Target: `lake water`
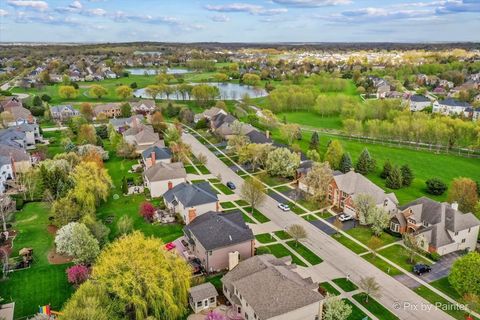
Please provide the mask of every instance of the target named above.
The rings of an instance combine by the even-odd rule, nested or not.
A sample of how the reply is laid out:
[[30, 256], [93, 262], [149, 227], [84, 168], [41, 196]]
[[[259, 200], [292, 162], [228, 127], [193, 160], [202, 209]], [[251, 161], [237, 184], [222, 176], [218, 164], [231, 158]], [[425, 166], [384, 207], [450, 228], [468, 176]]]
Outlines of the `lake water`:
[[[249, 94], [250, 98], [255, 98], [267, 96], [267, 92], [262, 88], [257, 88], [249, 86], [232, 83], [216, 83], [213, 82], [209, 83], [205, 83], [205, 84], [218, 87], [220, 92], [220, 94], [217, 100], [238, 100], [242, 98], [245, 94]], [[144, 88], [135, 91], [134, 94], [136, 97], [145, 98], [151, 98], [151, 96], [146, 93]], [[170, 95], [169, 98], [172, 100], [182, 100], [182, 95], [177, 92]], [[162, 95], [157, 97], [157, 99], [166, 99], [166, 95]], [[197, 85], [200, 83], [191, 83], [191, 85]], [[193, 98], [187, 97], [189, 101]]]
[[[133, 75], [146, 75], [144, 74], [151, 75], [157, 75], [157, 74], [162, 72], [162, 69], [148, 68], [128, 68], [130, 69], [126, 69], [126, 71]], [[190, 71], [186, 69], [174, 68], [169, 68], [165, 70], [167, 74], [184, 74], [190, 72]]]

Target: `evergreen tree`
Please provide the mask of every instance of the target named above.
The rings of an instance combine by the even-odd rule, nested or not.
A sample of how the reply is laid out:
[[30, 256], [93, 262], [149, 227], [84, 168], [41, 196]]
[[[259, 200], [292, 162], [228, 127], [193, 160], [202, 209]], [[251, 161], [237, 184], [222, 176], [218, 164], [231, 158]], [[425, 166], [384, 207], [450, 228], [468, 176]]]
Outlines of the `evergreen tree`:
[[390, 173], [386, 180], [386, 187], [390, 188], [391, 189], [400, 189], [402, 186], [402, 180], [403, 182], [402, 174], [401, 170], [396, 166], [394, 166], [390, 172]]
[[411, 185], [414, 178], [414, 175], [411, 169], [408, 165], [409, 164], [406, 164], [401, 167], [402, 179], [402, 185], [405, 186], [409, 186]]
[[38, 107], [42, 106], [43, 103], [40, 97], [36, 95], [35, 97], [34, 95], [33, 102], [33, 106], [37, 106]]
[[382, 179], [386, 179], [389, 176], [392, 169], [392, 164], [391, 166], [390, 160], [387, 159], [385, 163], [384, 164], [383, 169], [380, 175]]
[[311, 150], [317, 150], [319, 146], [319, 136], [317, 131], [316, 131], [312, 134], [309, 146], [310, 151]]
[[375, 160], [371, 157], [367, 148], [365, 148], [362, 152], [357, 162], [355, 167], [356, 171], [357, 172], [362, 174], [365, 175], [371, 172], [375, 169], [375, 164], [376, 166]]
[[352, 161], [350, 156], [348, 153], [344, 153], [342, 156], [342, 158], [340, 164], [340, 170], [344, 173], [346, 173], [350, 171], [353, 167]]
[[123, 194], [128, 194], [128, 186], [126, 177], [124, 176], [122, 180], [122, 190]]

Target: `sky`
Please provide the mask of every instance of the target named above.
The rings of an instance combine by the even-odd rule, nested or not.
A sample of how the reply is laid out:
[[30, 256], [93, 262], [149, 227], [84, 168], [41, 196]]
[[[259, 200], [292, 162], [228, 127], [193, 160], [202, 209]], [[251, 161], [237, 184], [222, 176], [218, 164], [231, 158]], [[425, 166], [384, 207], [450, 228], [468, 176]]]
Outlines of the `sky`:
[[0, 0], [0, 42], [120, 42], [143, 41], [178, 42], [425, 42], [480, 41], [480, 0], [421, 0], [417, 1], [369, 0], [260, 0], [254, 1], [200, 0]]

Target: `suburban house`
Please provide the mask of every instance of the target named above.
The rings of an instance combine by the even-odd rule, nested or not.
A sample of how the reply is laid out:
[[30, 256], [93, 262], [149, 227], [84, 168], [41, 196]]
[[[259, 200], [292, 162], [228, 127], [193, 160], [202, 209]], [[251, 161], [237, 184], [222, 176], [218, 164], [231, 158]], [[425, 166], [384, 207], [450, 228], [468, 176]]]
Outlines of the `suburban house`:
[[178, 185], [186, 182], [187, 174], [182, 162], [168, 163], [163, 162], [159, 162], [154, 165], [149, 167], [143, 174], [145, 185], [150, 191], [152, 197], [161, 197], [164, 193]]
[[5, 143], [2, 141], [0, 141], [0, 157], [2, 156], [11, 158], [13, 171], [16, 174], [20, 172], [24, 172], [31, 168], [32, 164], [32, 160], [29, 153], [25, 149], [21, 147]]
[[108, 118], [115, 118], [120, 116], [121, 114], [121, 104], [119, 103], [109, 103], [105, 104], [100, 104], [95, 106], [93, 111], [95, 116], [96, 117], [97, 117], [101, 114], [106, 114], [104, 115]]
[[216, 289], [212, 283], [208, 282], [189, 288], [188, 294], [189, 300], [189, 304], [192, 309], [194, 313], [198, 313], [204, 310], [212, 308], [213, 310], [217, 305], [217, 301], [218, 293]]
[[268, 130], [266, 135], [265, 133], [264, 133], [255, 129], [246, 134], [246, 135], [251, 143], [262, 144], [272, 144], [273, 142], [269, 135]]
[[61, 105], [59, 106], [54, 106], [50, 107], [50, 111], [51, 117], [55, 120], [61, 121], [65, 121], [69, 119], [74, 116], [78, 116], [80, 114], [78, 110], [74, 109], [71, 105]]
[[8, 188], [7, 184], [9, 180], [10, 181], [14, 179], [14, 174], [13, 167], [12, 158], [8, 156], [4, 156], [0, 155], [0, 195], [4, 193], [7, 189]]
[[435, 113], [439, 113], [445, 115], [465, 115], [465, 111], [467, 108], [471, 108], [471, 105], [466, 102], [461, 101], [451, 98], [447, 98], [447, 99], [439, 101], [435, 101], [433, 104], [432, 112]]
[[121, 133], [129, 128], [142, 123], [144, 119], [144, 115], [133, 115], [133, 116], [126, 118], [114, 118], [109, 120], [109, 124], [113, 126], [113, 127], [117, 132]]
[[204, 118], [208, 120], [209, 121], [214, 117], [219, 114], [227, 115], [227, 112], [224, 110], [216, 107], [212, 107], [212, 108], [206, 110], [201, 113], [195, 115], [194, 118], [194, 122], [196, 123], [200, 120]]
[[187, 225], [197, 217], [209, 211], [219, 211], [219, 203], [217, 195], [208, 182], [192, 184], [183, 182], [165, 192], [163, 196], [166, 207], [173, 212], [179, 214]]
[[230, 124], [236, 121], [237, 119], [233, 116], [232, 115], [220, 112], [214, 116], [209, 119], [209, 126], [211, 131], [213, 132], [215, 131], [223, 125], [228, 124]]
[[142, 161], [146, 169], [150, 168], [151, 166], [156, 164], [160, 162], [166, 163], [170, 163], [172, 159], [172, 155], [171, 150], [165, 147], [160, 147], [156, 145], [154, 145], [144, 150], [141, 155], [142, 155]]
[[354, 203], [358, 195], [363, 194], [371, 196], [377, 206], [392, 214], [397, 210], [398, 201], [394, 193], [386, 194], [384, 190], [383, 190], [361, 174], [360, 174], [352, 170], [344, 174], [340, 172], [335, 172], [328, 188], [328, 201], [336, 208], [356, 218], [358, 218]]
[[228, 213], [220, 213], [212, 211], [207, 212], [199, 216], [184, 227], [184, 233], [193, 254], [199, 259], [207, 272], [215, 272], [234, 267], [240, 261], [252, 257], [255, 251], [255, 238], [251, 229], [246, 225], [241, 211], [236, 210]]
[[423, 95], [418, 95], [416, 94], [411, 96], [407, 99], [411, 111], [420, 111], [432, 105], [432, 103], [427, 97]]
[[[134, 145], [137, 153], [141, 154], [145, 150], [154, 145], [159, 143], [160, 141], [158, 133], [154, 132], [153, 126], [148, 125], [134, 125], [122, 133], [124, 138], [127, 143]], [[164, 146], [163, 140], [160, 145]]]
[[8, 128], [0, 132], [0, 140], [4, 141], [8, 139], [21, 143], [22, 147], [35, 146], [37, 141], [41, 140], [39, 125], [35, 124], [22, 123]]
[[293, 319], [302, 320], [313, 320], [321, 318], [324, 298], [318, 291], [318, 284], [313, 282], [311, 278], [302, 278], [295, 270], [296, 266], [291, 264], [291, 257], [277, 258], [270, 254], [266, 254], [252, 257], [239, 263], [222, 278], [223, 292], [231, 304], [235, 312], [244, 319], [270, 320], [289, 320]]
[[154, 111], [156, 107], [155, 101], [153, 100], [141, 100], [139, 101], [130, 103], [132, 112], [136, 113], [145, 114], [150, 113]]
[[390, 222], [390, 230], [401, 234], [406, 233], [411, 233], [415, 235], [422, 249], [428, 252], [434, 252], [443, 255], [460, 250], [475, 250], [480, 226], [480, 221], [471, 213], [463, 213], [459, 211], [457, 203], [450, 204], [445, 202], [441, 203], [425, 197], [422, 197], [399, 208], [398, 212], [393, 216]]

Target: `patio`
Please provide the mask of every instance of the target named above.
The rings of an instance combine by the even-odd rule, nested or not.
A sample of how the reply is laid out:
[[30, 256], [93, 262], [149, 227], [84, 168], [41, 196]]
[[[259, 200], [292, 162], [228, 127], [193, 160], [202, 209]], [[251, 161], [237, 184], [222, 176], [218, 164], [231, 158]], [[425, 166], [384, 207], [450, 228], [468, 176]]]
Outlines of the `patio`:
[[155, 213], [153, 217], [153, 218], [155, 222], [159, 222], [163, 224], [174, 223], [176, 220], [175, 213], [160, 209], [157, 209]]

